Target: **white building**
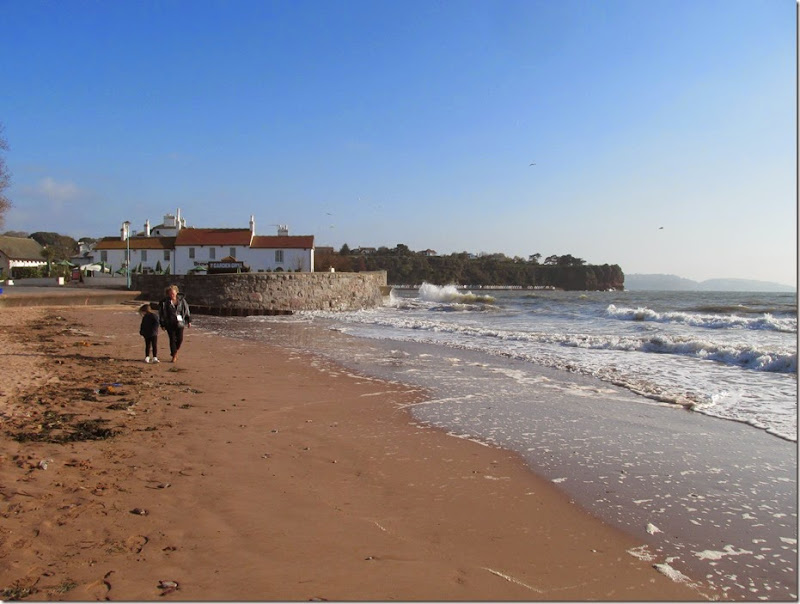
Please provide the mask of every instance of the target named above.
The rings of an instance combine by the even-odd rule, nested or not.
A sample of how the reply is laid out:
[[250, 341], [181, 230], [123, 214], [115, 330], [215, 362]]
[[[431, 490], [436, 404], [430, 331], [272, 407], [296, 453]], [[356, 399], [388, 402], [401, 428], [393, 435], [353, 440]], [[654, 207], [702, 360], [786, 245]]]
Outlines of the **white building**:
[[28, 238], [5, 236], [0, 236], [0, 279], [3, 280], [13, 278], [13, 268], [35, 268], [47, 265], [41, 254], [43, 248], [39, 243], [32, 239]]
[[105, 263], [114, 273], [127, 266], [129, 260], [131, 270], [154, 271], [162, 270], [174, 274], [183, 274], [206, 267], [209, 262], [234, 260], [242, 263], [252, 272], [275, 271], [291, 271], [314, 272], [314, 236], [289, 236], [287, 227], [280, 226], [275, 236], [255, 235], [255, 219], [251, 215], [249, 228], [238, 229], [224, 228], [188, 228], [178, 209], [177, 215], [166, 214], [163, 224], [150, 228], [149, 220], [144, 223], [144, 233], [130, 236], [130, 223], [123, 223], [119, 238], [111, 237], [104, 238], [95, 245], [94, 263]]

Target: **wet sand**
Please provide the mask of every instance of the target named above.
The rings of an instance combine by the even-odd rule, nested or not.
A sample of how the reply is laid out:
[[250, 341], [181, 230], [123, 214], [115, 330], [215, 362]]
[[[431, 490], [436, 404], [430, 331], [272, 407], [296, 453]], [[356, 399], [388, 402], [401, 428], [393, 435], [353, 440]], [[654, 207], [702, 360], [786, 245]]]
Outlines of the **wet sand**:
[[592, 378], [504, 359], [501, 363], [476, 351], [446, 349], [421, 343], [356, 337], [341, 334], [319, 322], [204, 318], [203, 327], [242, 339], [276, 343], [302, 351], [311, 350], [358, 373], [430, 389], [428, 397], [409, 406], [415, 420], [459, 436], [518, 453], [538, 476], [551, 480], [559, 489], [592, 514], [631, 535], [640, 545], [632, 552], [653, 564], [664, 564], [732, 600], [797, 601], [797, 445], [743, 424], [694, 413], [673, 405], [657, 403]]
[[[535, 476], [514, 453], [457, 439], [413, 422], [405, 406], [424, 397], [424, 392], [348, 373], [286, 349], [213, 336], [199, 328], [188, 329], [179, 364], [146, 365], [135, 305], [97, 307], [0, 309], [5, 370], [0, 393], [3, 447], [0, 459], [0, 561], [1, 599], [54, 600], [493, 600], [700, 600], [716, 595], [673, 580], [627, 552], [640, 543], [584, 512], [548, 481]], [[161, 359], [169, 358], [165, 336], [160, 336]]]

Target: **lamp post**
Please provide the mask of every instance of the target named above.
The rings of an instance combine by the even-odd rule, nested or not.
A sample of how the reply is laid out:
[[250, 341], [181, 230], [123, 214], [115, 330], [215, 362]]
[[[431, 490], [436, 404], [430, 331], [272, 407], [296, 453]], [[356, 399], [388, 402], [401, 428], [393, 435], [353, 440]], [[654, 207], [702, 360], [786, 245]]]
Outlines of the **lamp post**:
[[130, 234], [130, 222], [126, 220], [123, 224], [126, 244], [126, 286], [129, 291], [131, 287], [130, 266], [130, 246], [129, 242]]

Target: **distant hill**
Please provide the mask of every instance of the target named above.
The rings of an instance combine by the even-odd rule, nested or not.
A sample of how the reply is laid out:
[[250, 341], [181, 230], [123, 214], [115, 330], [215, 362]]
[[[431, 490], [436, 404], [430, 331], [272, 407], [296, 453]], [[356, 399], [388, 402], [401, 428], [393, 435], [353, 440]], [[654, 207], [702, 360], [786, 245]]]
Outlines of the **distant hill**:
[[797, 291], [795, 287], [777, 283], [764, 281], [740, 279], [712, 279], [699, 282], [673, 275], [661, 274], [626, 274], [624, 285], [626, 290], [634, 291], [640, 290], [675, 291], [729, 291], [752, 292], [792, 292]]

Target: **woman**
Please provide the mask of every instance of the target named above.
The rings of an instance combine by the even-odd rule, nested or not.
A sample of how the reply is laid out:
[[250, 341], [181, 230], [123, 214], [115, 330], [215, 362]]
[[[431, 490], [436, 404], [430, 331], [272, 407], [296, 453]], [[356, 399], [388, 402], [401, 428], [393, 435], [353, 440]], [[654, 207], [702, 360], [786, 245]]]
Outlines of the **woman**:
[[191, 317], [188, 304], [182, 294], [179, 297], [177, 285], [171, 285], [166, 288], [165, 292], [167, 297], [159, 303], [159, 321], [162, 328], [168, 333], [170, 349], [173, 364], [177, 362], [178, 352], [182, 344], [184, 328], [191, 326]]

